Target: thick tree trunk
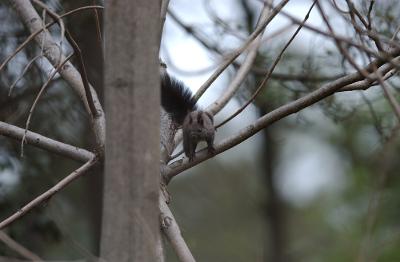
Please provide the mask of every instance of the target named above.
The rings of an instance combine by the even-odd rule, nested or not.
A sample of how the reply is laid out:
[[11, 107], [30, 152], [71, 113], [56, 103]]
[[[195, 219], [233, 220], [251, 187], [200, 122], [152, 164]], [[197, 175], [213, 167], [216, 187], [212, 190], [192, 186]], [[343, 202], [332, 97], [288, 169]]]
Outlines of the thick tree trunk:
[[107, 121], [104, 200], [103, 205], [103, 218], [101, 248], [101, 257], [108, 261], [158, 261], [157, 248], [160, 242], [158, 195], [160, 186], [159, 179], [159, 161], [160, 157], [159, 142], [160, 103], [159, 89], [158, 39], [160, 6], [158, 1], [136, 0], [121, 0], [117, 1], [106, 1], [105, 28], [106, 45], [105, 82], [105, 98]]

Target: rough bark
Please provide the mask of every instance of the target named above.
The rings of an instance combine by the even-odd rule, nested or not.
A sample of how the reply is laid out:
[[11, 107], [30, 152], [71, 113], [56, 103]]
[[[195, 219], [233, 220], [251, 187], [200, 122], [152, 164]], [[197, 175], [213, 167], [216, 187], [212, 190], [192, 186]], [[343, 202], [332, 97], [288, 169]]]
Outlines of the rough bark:
[[101, 249], [101, 257], [108, 261], [158, 261], [157, 248], [160, 241], [159, 212], [158, 201], [160, 184], [159, 179], [159, 161], [160, 157], [159, 144], [159, 77], [158, 46], [159, 17], [160, 9], [158, 1], [136, 0], [138, 1], [122, 0], [105, 2], [106, 6], [105, 21], [106, 51], [105, 58], [105, 102], [107, 115], [106, 140], [105, 179]]

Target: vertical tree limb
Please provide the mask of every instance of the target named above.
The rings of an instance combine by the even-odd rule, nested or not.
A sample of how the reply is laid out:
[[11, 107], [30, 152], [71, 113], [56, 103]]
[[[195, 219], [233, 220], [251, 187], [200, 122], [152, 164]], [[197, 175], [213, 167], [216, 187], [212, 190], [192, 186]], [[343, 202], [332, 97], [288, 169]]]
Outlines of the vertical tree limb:
[[160, 253], [157, 247], [160, 242], [159, 209], [158, 205], [160, 182], [159, 171], [160, 149], [159, 143], [160, 133], [160, 94], [158, 44], [160, 6], [158, 1], [136, 0], [138, 1], [121, 0], [119, 1], [106, 1], [105, 26], [106, 43], [105, 62], [105, 102], [107, 113], [107, 147], [105, 161], [105, 169], [103, 207], [103, 219], [100, 254], [107, 261], [129, 262], [134, 261], [161, 261]]

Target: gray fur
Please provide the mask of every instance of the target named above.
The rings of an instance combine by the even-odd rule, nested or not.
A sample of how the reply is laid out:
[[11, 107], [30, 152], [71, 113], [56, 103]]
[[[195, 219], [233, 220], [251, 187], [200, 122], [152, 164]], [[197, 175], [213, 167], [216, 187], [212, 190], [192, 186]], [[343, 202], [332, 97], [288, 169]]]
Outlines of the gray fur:
[[213, 146], [215, 131], [213, 117], [210, 113], [200, 110], [194, 110], [196, 111], [189, 112], [186, 116], [183, 123], [183, 146], [185, 154], [191, 162], [195, 156], [195, 153], [197, 145], [201, 140], [207, 142], [209, 152], [213, 154], [215, 150]]

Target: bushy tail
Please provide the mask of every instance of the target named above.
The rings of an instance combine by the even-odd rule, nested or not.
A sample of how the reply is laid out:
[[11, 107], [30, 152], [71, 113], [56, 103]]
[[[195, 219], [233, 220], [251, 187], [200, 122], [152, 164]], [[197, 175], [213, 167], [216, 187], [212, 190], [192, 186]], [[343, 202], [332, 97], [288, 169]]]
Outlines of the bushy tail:
[[166, 73], [161, 74], [161, 103], [165, 111], [170, 114], [173, 120], [180, 125], [182, 125], [185, 117], [188, 113], [192, 111], [197, 110], [196, 101], [193, 96], [190, 90], [180, 81], [170, 76]]

